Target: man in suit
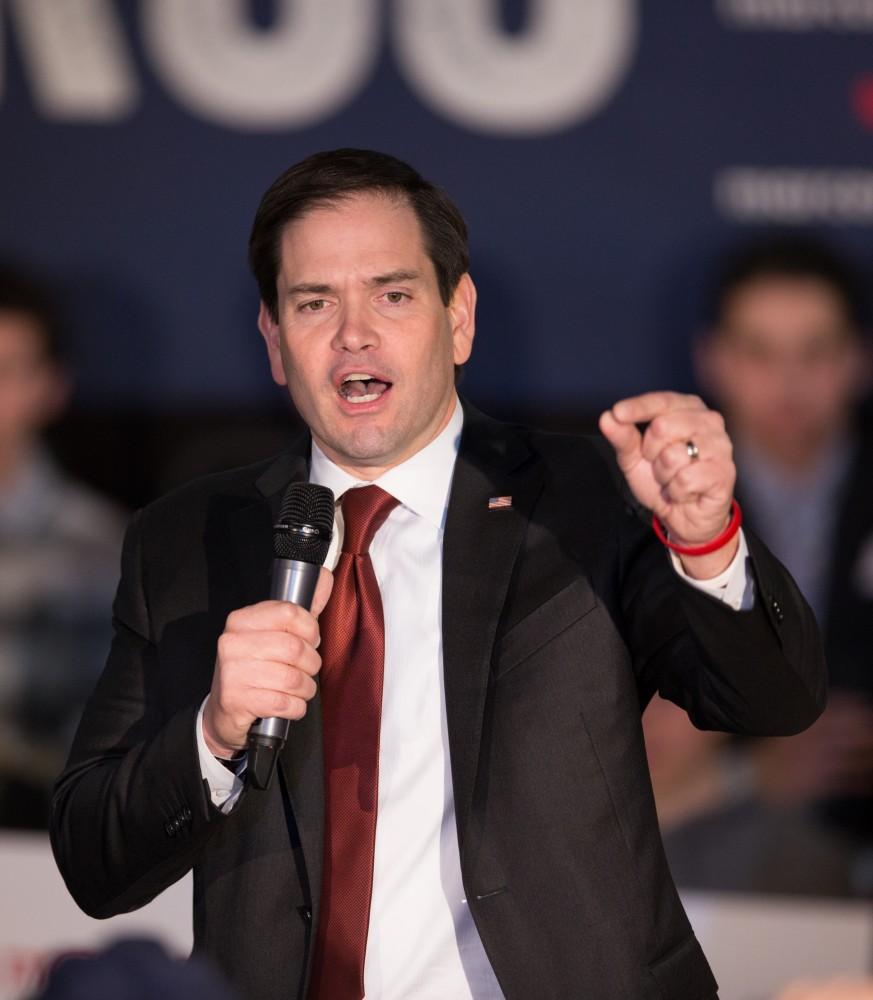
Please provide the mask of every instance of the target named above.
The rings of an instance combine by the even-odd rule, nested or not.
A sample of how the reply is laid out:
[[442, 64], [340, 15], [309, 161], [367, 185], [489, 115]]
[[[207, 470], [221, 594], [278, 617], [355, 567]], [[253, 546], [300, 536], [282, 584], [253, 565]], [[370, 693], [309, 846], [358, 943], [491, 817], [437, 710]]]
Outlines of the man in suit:
[[[195, 948], [216, 958], [246, 998], [596, 998], [600, 1000], [709, 1000], [717, 987], [677, 898], [661, 848], [640, 728], [640, 711], [656, 689], [683, 706], [700, 726], [758, 733], [793, 733], [815, 719], [824, 701], [823, 663], [813, 617], [786, 572], [755, 539], [737, 532], [730, 445], [720, 418], [695, 398], [660, 392], [617, 403], [600, 421], [610, 447], [497, 423], [456, 398], [455, 370], [471, 356], [476, 293], [467, 268], [466, 228], [454, 204], [407, 165], [377, 152], [341, 150], [313, 156], [285, 172], [265, 194], [256, 216], [249, 248], [262, 299], [259, 321], [275, 380], [287, 387], [310, 432], [278, 460], [198, 481], [140, 512], [128, 533], [115, 612], [116, 642], [56, 792], [52, 842], [67, 885], [85, 911], [103, 917], [140, 906], [193, 867]], [[268, 600], [272, 526], [288, 482], [308, 480], [330, 486], [342, 500], [327, 566], [336, 566], [338, 592], [346, 554], [368, 567], [381, 593], [384, 650], [378, 691], [344, 707], [335, 691], [360, 673], [357, 658], [335, 670], [332, 605], [318, 622], [331, 588], [325, 569], [311, 610]], [[335, 810], [336, 746], [371, 708], [378, 702], [378, 794], [362, 777], [357, 800]], [[243, 749], [254, 718], [279, 715], [293, 720], [274, 784], [265, 792], [248, 787]], [[337, 885], [337, 842], [355, 808], [377, 820], [371, 854], [355, 878]], [[393, 504], [363, 554], [346, 553], [356, 499], [375, 484]], [[368, 884], [363, 939], [345, 931], [362, 882]], [[655, 510], [670, 554], [638, 515], [641, 504]], [[328, 986], [340, 965], [351, 972], [347, 988]]]

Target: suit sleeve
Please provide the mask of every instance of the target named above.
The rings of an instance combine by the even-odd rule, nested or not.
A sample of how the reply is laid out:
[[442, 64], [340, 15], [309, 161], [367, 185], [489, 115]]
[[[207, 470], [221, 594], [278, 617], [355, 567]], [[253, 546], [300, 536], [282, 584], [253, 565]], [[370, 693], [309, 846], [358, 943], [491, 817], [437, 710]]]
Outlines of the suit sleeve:
[[53, 851], [62, 875], [75, 901], [90, 916], [101, 918], [137, 909], [184, 875], [192, 866], [203, 846], [221, 823], [221, 814], [210, 804], [199, 768], [195, 730], [198, 704], [171, 713], [162, 705], [160, 661], [151, 635], [143, 572], [143, 537], [146, 514], [140, 513], [133, 521], [124, 542], [122, 573], [113, 609], [114, 636], [106, 667], [83, 714], [66, 768], [56, 783], [50, 829]]
[[755, 585], [754, 607], [737, 612], [724, 603], [682, 581], [670, 565], [668, 554], [636, 516], [627, 518], [633, 525], [622, 538], [622, 601], [626, 632], [644, 705], [655, 691], [684, 708], [696, 727], [760, 736], [792, 735], [808, 727], [822, 712], [826, 698], [826, 667], [815, 616], [787, 571], [751, 532], [746, 533]]

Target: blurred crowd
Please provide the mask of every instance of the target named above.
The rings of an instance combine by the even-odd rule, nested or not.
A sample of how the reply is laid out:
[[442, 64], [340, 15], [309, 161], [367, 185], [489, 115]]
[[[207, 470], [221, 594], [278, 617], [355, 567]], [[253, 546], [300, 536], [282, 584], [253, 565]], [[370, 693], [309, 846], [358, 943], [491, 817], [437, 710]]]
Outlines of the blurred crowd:
[[62, 416], [71, 387], [63, 344], [63, 322], [49, 293], [36, 281], [12, 267], [0, 265], [0, 827], [45, 828], [52, 784], [63, 764], [83, 704], [105, 660], [110, 632], [110, 605], [115, 586], [124, 518], [115, 506], [75, 480], [56, 463], [42, 441], [45, 427]]
[[[734, 442], [740, 500], [748, 529], [760, 535], [790, 570], [815, 611], [824, 633], [830, 672], [831, 700], [821, 720], [803, 735], [780, 739], [741, 739], [695, 729], [681, 710], [657, 697], [643, 719], [658, 812], [671, 865], [680, 887], [758, 893], [783, 893], [868, 898], [873, 896], [873, 436], [865, 429], [864, 406], [873, 373], [865, 283], [850, 261], [825, 241], [797, 235], [771, 235], [739, 247], [723, 261], [712, 290], [708, 321], [693, 350], [701, 394], [724, 413]], [[44, 443], [45, 428], [62, 417], [72, 382], [63, 343], [63, 318], [43, 286], [10, 266], [0, 266], [0, 827], [44, 829], [53, 780], [64, 760], [82, 705], [102, 666], [110, 636], [110, 611], [125, 517], [122, 511], [62, 469]]]
[[[33, 1000], [149, 1000], [159, 995], [165, 1000], [242, 1000], [215, 968], [198, 956], [185, 961], [170, 957], [154, 940], [120, 940], [95, 955], [61, 956], [48, 972], [45, 983]], [[832, 980], [792, 983], [769, 1000], [873, 1000], [873, 979], [840, 978]]]
[[873, 440], [865, 428], [861, 405], [870, 388], [871, 356], [866, 336], [868, 317], [863, 277], [833, 247], [812, 238], [771, 236], [738, 248], [724, 263], [713, 290], [708, 325], [694, 348], [700, 389], [725, 416], [734, 444], [738, 476], [737, 493], [748, 529], [757, 533], [791, 572], [815, 612], [824, 636], [829, 669], [830, 701], [821, 719], [804, 734], [787, 738], [744, 740], [694, 729], [681, 709], [657, 697], [644, 714], [644, 728], [659, 815], [670, 864], [680, 887], [748, 892], [873, 897]]

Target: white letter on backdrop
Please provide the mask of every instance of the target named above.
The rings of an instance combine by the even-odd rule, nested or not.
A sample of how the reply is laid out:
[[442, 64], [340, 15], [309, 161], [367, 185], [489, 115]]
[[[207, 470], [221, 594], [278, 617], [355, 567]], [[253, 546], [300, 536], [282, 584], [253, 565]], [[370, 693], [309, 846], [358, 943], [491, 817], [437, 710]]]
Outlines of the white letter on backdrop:
[[[133, 109], [139, 96], [139, 87], [122, 28], [110, 0], [4, 0], [0, 0], [0, 35], [2, 35], [3, 9], [7, 10], [17, 35], [25, 69], [31, 84], [34, 103], [46, 117], [61, 120], [90, 121], [108, 121], [120, 119]], [[0, 60], [3, 52], [3, 40], [0, 36]], [[2, 96], [2, 73], [0, 73], [0, 96]]]
[[499, 30], [497, 0], [395, 0], [396, 54], [407, 78], [419, 95], [449, 118], [472, 129], [513, 135], [540, 134], [567, 128], [595, 114], [612, 95], [626, 74], [637, 36], [636, 0], [529, 0], [528, 22], [518, 36]]
[[378, 54], [380, 10], [376, 0], [276, 0], [276, 25], [262, 30], [251, 22], [245, 0], [143, 0], [141, 11], [143, 35], [156, 71], [174, 96], [197, 115], [228, 127], [259, 130], [305, 126], [335, 113], [361, 87]]

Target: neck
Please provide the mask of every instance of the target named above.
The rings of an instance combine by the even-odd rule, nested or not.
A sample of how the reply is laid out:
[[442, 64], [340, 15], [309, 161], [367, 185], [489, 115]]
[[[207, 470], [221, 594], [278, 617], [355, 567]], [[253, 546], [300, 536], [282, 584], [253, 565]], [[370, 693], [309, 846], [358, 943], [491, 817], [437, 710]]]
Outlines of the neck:
[[32, 443], [28, 442], [17, 441], [15, 442], [0, 442], [0, 491], [7, 492], [16, 484], [29, 461], [33, 451]]
[[816, 473], [825, 461], [828, 455], [841, 445], [847, 434], [847, 428], [842, 425], [797, 441], [780, 441], [742, 432], [737, 435], [737, 444], [746, 447], [788, 478], [802, 480]]

